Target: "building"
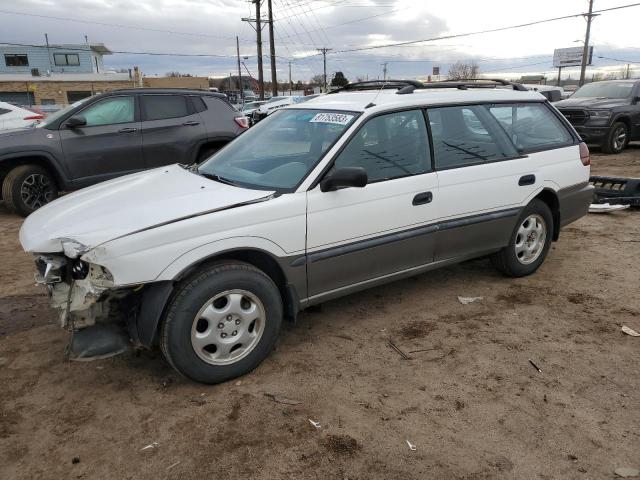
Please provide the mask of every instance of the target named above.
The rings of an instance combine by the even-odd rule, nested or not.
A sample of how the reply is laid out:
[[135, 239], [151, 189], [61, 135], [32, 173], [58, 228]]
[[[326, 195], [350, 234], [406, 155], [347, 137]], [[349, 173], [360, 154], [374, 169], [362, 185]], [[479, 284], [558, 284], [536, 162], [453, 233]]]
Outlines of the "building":
[[88, 44], [41, 45], [23, 46], [0, 44], [0, 75], [7, 74], [29, 74], [33, 76], [45, 76], [56, 73], [95, 74], [104, 73], [103, 56], [113, 54], [103, 43]]

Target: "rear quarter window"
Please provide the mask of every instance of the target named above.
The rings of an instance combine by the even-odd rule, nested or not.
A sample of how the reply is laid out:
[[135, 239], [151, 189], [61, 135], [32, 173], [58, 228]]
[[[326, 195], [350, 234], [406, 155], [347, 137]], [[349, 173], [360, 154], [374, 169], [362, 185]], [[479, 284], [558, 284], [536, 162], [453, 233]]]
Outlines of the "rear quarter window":
[[488, 110], [500, 124], [520, 153], [525, 153], [540, 150], [558, 148], [570, 145], [574, 143], [573, 137], [566, 127], [557, 117], [545, 103], [523, 103], [521, 104], [504, 104], [488, 106]]

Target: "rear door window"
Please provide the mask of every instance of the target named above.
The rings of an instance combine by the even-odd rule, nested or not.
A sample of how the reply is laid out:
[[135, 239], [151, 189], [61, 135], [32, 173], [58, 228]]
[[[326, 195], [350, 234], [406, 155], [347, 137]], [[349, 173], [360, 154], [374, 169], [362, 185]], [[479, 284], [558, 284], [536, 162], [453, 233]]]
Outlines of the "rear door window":
[[148, 121], [175, 118], [184, 117], [190, 115], [189, 107], [187, 97], [180, 95], [142, 95], [142, 108], [144, 120]]
[[431, 108], [427, 110], [428, 114], [433, 144], [436, 169], [444, 169], [461, 167], [509, 159], [519, 155], [506, 134], [494, 117], [490, 115], [484, 106], [476, 105], [458, 106]]
[[545, 103], [523, 103], [521, 104], [502, 104], [489, 106], [489, 111], [498, 121], [519, 151], [523, 153], [546, 149], [557, 148], [573, 144], [573, 138], [567, 129]]

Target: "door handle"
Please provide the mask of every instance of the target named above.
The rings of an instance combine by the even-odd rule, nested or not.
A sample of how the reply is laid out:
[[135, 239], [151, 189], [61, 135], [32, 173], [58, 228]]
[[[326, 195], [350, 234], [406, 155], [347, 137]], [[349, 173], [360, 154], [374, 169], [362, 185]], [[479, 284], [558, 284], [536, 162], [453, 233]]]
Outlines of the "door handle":
[[413, 199], [412, 204], [413, 205], [415, 206], [429, 203], [432, 201], [433, 197], [432, 192], [421, 192], [423, 193], [416, 194]]
[[194, 121], [188, 121], [181, 124], [184, 126], [195, 126], [199, 125], [200, 122]]
[[519, 186], [524, 186], [531, 185], [535, 184], [536, 179], [535, 175], [531, 174], [532, 175], [527, 175], [520, 177], [519, 182], [518, 181]]
[[125, 127], [127, 128], [123, 128], [119, 130], [118, 129], [118, 133], [133, 133], [137, 131], [137, 129], [132, 127]]

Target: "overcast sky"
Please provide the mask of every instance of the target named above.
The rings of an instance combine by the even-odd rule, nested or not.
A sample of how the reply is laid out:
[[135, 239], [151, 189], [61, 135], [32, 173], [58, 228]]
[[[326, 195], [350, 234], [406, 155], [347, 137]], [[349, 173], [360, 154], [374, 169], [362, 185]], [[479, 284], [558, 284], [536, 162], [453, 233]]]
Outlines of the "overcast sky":
[[[348, 78], [362, 77], [377, 78], [382, 76], [382, 63], [387, 62], [388, 74], [392, 78], [422, 77], [430, 73], [433, 66], [440, 66], [443, 73], [456, 60], [476, 60], [482, 73], [546, 72], [556, 74], [550, 63], [554, 48], [580, 46], [576, 40], [584, 38], [585, 20], [579, 17], [514, 30], [429, 42], [416, 45], [343, 53], [332, 53], [356, 48], [484, 30], [584, 12], [588, 5], [588, 0], [540, 0], [525, 2], [509, 0], [273, 0], [279, 80], [288, 76], [288, 60], [292, 60], [293, 80], [306, 80], [322, 72], [322, 56], [313, 56], [319, 47], [335, 49], [327, 56], [328, 72], [343, 71]], [[240, 37], [241, 53], [249, 70], [256, 76], [255, 31], [240, 18], [256, 14], [248, 0], [36, 0], [0, 0], [0, 42], [41, 44], [47, 31], [51, 43], [82, 43], [86, 34], [91, 42], [102, 42], [115, 51], [218, 55], [223, 57], [186, 57], [115, 54], [104, 58], [108, 68], [129, 68], [137, 64], [148, 76], [176, 70], [197, 75], [223, 76], [235, 71], [235, 35]], [[596, 55], [640, 62], [640, 46], [636, 32], [640, 23], [640, 6], [604, 13], [593, 20], [592, 41]], [[626, 0], [595, 0], [594, 10], [634, 3]], [[595, 65], [609, 65], [618, 70], [624, 67], [623, 63], [594, 58]], [[264, 54], [269, 53], [268, 34], [264, 28]], [[269, 59], [265, 57], [265, 78], [270, 79]], [[266, 0], [262, 10], [266, 16]]]

